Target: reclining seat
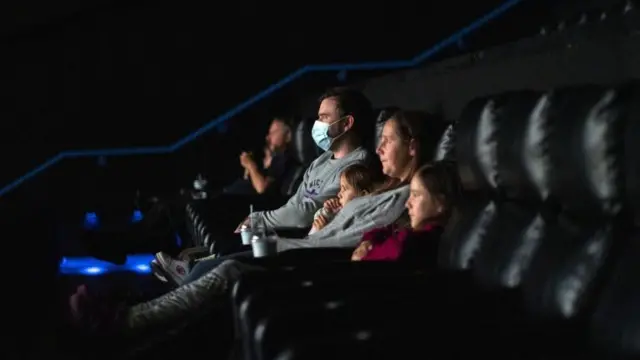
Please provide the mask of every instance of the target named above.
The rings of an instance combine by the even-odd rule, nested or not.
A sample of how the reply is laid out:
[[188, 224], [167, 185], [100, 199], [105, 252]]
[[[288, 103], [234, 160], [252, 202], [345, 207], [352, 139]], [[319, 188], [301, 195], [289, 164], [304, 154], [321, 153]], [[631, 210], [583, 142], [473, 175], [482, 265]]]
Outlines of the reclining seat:
[[637, 359], [640, 355], [640, 286], [638, 282], [640, 278], [640, 237], [637, 229], [640, 224], [640, 162], [637, 157], [640, 152], [640, 98], [640, 83], [629, 84], [624, 95], [627, 99], [619, 115], [625, 119], [624, 142], [624, 157], [625, 197], [624, 212], [629, 220], [626, 238], [619, 250], [622, 254], [611, 274], [606, 279], [607, 283], [600, 297], [591, 322], [591, 339], [596, 347], [606, 351], [608, 356], [619, 355]]
[[[544, 96], [534, 91], [511, 92], [475, 100], [469, 103], [457, 124], [456, 143], [458, 167], [466, 192], [459, 220], [452, 223], [440, 245], [440, 266], [448, 269], [468, 272], [473, 287], [480, 292], [471, 293], [473, 299], [468, 298], [468, 289], [463, 289], [458, 304], [459, 312], [464, 311], [467, 317], [465, 330], [470, 341], [474, 339], [474, 350], [482, 347], [495, 348], [496, 344], [491, 339], [501, 339], [500, 331], [510, 332], [517, 328], [517, 318], [513, 316], [519, 308], [520, 300], [516, 292], [510, 290], [518, 287], [540, 242], [544, 222], [539, 213], [539, 205], [547, 194], [544, 190], [549, 166], [545, 161], [545, 154], [541, 149], [547, 136], [539, 136], [540, 130], [547, 131], [541, 126], [540, 106], [544, 105]], [[492, 334], [488, 340], [485, 334]]]
[[448, 226], [440, 243], [438, 258], [439, 267], [446, 270], [461, 271], [469, 270], [476, 255], [485, 239], [486, 232], [495, 215], [495, 203], [491, 201], [490, 196], [494, 189], [490, 177], [484, 172], [476, 153], [477, 148], [484, 149], [491, 146], [492, 139], [481, 139], [479, 125], [484, 109], [489, 102], [489, 98], [475, 99], [467, 105], [456, 125], [455, 150], [455, 157], [463, 187], [465, 191], [465, 196], [458, 215]]
[[486, 240], [478, 253], [473, 267], [474, 279], [482, 288], [491, 290], [512, 289], [519, 287], [540, 244], [546, 223], [540, 209], [548, 194], [547, 185], [550, 168], [545, 142], [548, 138], [549, 128], [544, 110], [548, 104], [548, 95], [530, 91], [508, 92], [491, 98], [485, 107], [482, 121], [492, 134], [487, 137], [495, 139], [495, 149], [492, 155], [496, 158], [484, 172], [489, 173], [493, 172], [498, 203], [496, 214], [493, 222], [487, 230]]
[[311, 132], [315, 119], [304, 119], [299, 122], [294, 130], [292, 145], [292, 152], [299, 165], [286, 174], [281, 187], [281, 194], [287, 198], [292, 196], [297, 190], [303, 178], [304, 173], [308, 167], [316, 158], [319, 154], [319, 150], [315, 144], [311, 136]]
[[596, 86], [582, 86], [554, 90], [547, 95], [546, 118], [553, 130], [549, 133], [548, 150], [551, 167], [548, 185], [550, 199], [559, 204], [561, 211], [555, 223], [549, 223], [541, 244], [522, 283], [525, 308], [535, 321], [537, 333], [529, 338], [540, 338], [544, 336], [555, 341], [548, 344], [554, 351], [569, 351], [576, 344], [582, 344], [587, 313], [594, 305], [595, 296], [602, 287], [602, 280], [615, 259], [615, 246], [623, 239], [619, 219], [623, 201], [623, 140], [624, 110], [630, 99], [623, 88], [607, 88]]

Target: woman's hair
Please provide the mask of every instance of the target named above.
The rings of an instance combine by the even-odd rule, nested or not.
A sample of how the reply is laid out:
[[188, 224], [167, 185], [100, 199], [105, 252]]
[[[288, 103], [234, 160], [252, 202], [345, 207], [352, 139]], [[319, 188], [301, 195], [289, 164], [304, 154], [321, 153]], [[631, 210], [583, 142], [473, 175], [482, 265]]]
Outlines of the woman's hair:
[[436, 199], [443, 208], [442, 221], [444, 226], [448, 222], [450, 218], [456, 214], [462, 197], [463, 190], [455, 163], [448, 161], [438, 161], [420, 167], [414, 174], [421, 182], [432, 198]]
[[356, 164], [348, 167], [343, 171], [341, 175], [349, 185], [353, 187], [357, 192], [363, 192], [369, 194], [373, 192], [374, 186], [374, 178], [369, 168], [364, 165], [360, 164]]
[[401, 186], [411, 179], [418, 168], [424, 163], [432, 159], [434, 150], [437, 143], [442, 132], [440, 128], [442, 127], [438, 120], [426, 113], [415, 111], [411, 111], [397, 110], [387, 121], [394, 121], [397, 134], [402, 142], [408, 143], [413, 140], [415, 146], [417, 151], [415, 156], [411, 161], [409, 175], [405, 180], [389, 177], [376, 189], [375, 193], [377, 194], [392, 190]]
[[[463, 193], [463, 188], [454, 162], [442, 160], [427, 164], [419, 168], [413, 175], [418, 177], [429, 194], [440, 202], [444, 209], [441, 219], [441, 225], [445, 226], [458, 216], [458, 209]], [[410, 228], [411, 220], [406, 209], [393, 224], [401, 228]]]

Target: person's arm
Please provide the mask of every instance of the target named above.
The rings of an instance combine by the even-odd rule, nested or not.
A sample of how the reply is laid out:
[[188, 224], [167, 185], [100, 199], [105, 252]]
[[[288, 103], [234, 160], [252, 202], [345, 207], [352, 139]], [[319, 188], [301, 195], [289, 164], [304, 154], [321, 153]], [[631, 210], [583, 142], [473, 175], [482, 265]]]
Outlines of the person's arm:
[[374, 229], [388, 226], [397, 220], [405, 209], [404, 204], [408, 196], [408, 187], [403, 187], [401, 191], [394, 191], [384, 196], [366, 197], [353, 200], [346, 205], [326, 227], [304, 239], [279, 239], [277, 243], [278, 251], [307, 247], [348, 247], [355, 248], [366, 232]]
[[304, 181], [298, 189], [296, 193], [285, 205], [278, 209], [270, 211], [265, 211], [260, 213], [267, 227], [275, 229], [282, 228], [307, 228], [312, 226], [315, 212], [320, 209], [325, 201], [336, 196], [339, 190], [338, 187], [331, 187], [326, 189], [321, 193], [312, 197], [304, 195]]
[[309, 175], [313, 168], [313, 164], [304, 174], [303, 179], [296, 192], [285, 205], [276, 210], [260, 212], [259, 213], [268, 228], [276, 229], [281, 228], [308, 228], [312, 226], [315, 212], [322, 207], [325, 201], [336, 196], [339, 191], [339, 176], [332, 176], [326, 180], [321, 192], [317, 194], [313, 193], [307, 193], [307, 187], [311, 181]]
[[[368, 219], [354, 219], [354, 224], [347, 229], [345, 229], [328, 226], [304, 239], [299, 239], [279, 238], [277, 242], [277, 248], [278, 252], [300, 248], [340, 247], [345, 248], [356, 248], [365, 232], [377, 227], [375, 223]], [[332, 223], [336, 221], [335, 218]]]
[[273, 178], [263, 175], [260, 171], [254, 161], [251, 166], [247, 167], [248, 175], [250, 179], [252, 185], [258, 194], [263, 194], [268, 189], [269, 185], [273, 182]]

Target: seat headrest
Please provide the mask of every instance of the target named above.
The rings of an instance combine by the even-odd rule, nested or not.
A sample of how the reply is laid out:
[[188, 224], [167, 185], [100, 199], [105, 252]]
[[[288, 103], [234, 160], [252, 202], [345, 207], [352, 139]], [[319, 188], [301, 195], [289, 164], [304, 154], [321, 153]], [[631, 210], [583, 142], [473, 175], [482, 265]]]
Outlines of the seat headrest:
[[495, 154], [496, 142], [494, 124], [490, 121], [495, 113], [491, 98], [479, 98], [473, 100], [464, 108], [457, 124], [456, 159], [463, 188], [469, 191], [492, 189], [496, 187], [495, 183], [497, 179], [495, 165], [497, 161]]
[[497, 142], [496, 163], [497, 176], [496, 184], [508, 198], [545, 200], [549, 194], [548, 183], [551, 169], [549, 155], [546, 151], [550, 129], [546, 110], [548, 106], [548, 95], [532, 91], [509, 92], [493, 98]]
[[440, 139], [436, 145], [435, 152], [434, 161], [440, 161], [444, 160], [449, 161], [455, 161], [455, 155], [456, 133], [455, 123], [454, 123], [447, 126]]
[[630, 115], [629, 111], [640, 99], [639, 93], [633, 87], [625, 86], [617, 87], [581, 86], [555, 90], [551, 94], [547, 111], [549, 121], [554, 130], [550, 134], [549, 148], [552, 169], [550, 186], [552, 195], [558, 199], [565, 209], [574, 213], [588, 216], [617, 213], [622, 207], [623, 198], [624, 126]]
[[548, 181], [549, 163], [545, 145], [548, 136], [545, 107], [547, 103], [541, 94], [529, 91], [510, 92], [474, 100], [466, 106], [459, 121], [457, 135], [457, 159], [463, 184], [468, 189], [491, 191], [501, 191], [511, 197], [544, 198], [548, 195]]
[[640, 100], [638, 100], [638, 93], [640, 90], [640, 84], [637, 83], [628, 85], [634, 87], [631, 90], [631, 97], [636, 100], [629, 101], [627, 105], [627, 112], [625, 130], [624, 130], [625, 178], [626, 195], [632, 210], [636, 216], [640, 216], [640, 161], [637, 154], [640, 154], [640, 120]]
[[304, 165], [310, 164], [319, 154], [319, 150], [314, 141], [311, 135], [311, 132], [315, 119], [304, 119], [299, 122], [295, 128], [293, 136], [293, 147], [292, 152], [297, 160]]

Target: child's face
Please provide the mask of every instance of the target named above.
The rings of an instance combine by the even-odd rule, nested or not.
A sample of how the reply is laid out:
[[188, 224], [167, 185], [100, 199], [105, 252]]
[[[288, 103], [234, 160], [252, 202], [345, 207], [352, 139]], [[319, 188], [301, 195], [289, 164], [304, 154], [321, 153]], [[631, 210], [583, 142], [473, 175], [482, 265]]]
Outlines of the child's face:
[[361, 195], [345, 180], [344, 176], [341, 176], [340, 181], [340, 190], [338, 194], [338, 198], [341, 206], [344, 207], [348, 202], [357, 197]]
[[416, 176], [414, 176], [410, 184], [410, 194], [406, 204], [411, 221], [411, 226], [413, 229], [417, 229], [427, 221], [440, 215], [443, 210], [442, 206], [438, 200], [431, 196], [430, 192], [425, 187], [422, 181]]

